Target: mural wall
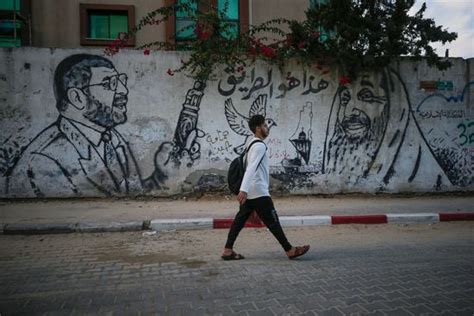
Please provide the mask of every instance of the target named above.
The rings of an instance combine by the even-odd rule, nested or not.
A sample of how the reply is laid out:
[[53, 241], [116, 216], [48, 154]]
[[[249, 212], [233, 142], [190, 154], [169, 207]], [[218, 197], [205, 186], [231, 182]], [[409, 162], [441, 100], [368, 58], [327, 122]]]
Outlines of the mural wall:
[[377, 73], [364, 73], [355, 82], [340, 84], [339, 74], [325, 68], [303, 69], [294, 65], [282, 71], [262, 65], [246, 69], [237, 75], [222, 74], [218, 80], [202, 83], [180, 74], [169, 76], [166, 69], [178, 67], [184, 53], [165, 52], [147, 56], [135, 51], [124, 52], [111, 58], [103, 57], [101, 50], [59, 50], [24, 48], [0, 50], [0, 197], [81, 197], [150, 195], [161, 196], [200, 191], [225, 190], [227, 169], [232, 159], [242, 152], [251, 136], [247, 123], [253, 114], [265, 115], [271, 134], [266, 140], [271, 168], [272, 190], [296, 194], [366, 192], [410, 192], [473, 191], [474, 139], [474, 117], [472, 101], [474, 94], [474, 60], [452, 59], [454, 66], [442, 72], [408, 60]]

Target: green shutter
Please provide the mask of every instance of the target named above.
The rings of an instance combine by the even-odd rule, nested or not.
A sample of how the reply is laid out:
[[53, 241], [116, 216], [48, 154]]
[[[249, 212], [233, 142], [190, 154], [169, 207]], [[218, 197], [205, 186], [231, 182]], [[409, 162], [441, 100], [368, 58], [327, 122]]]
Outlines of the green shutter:
[[175, 24], [176, 34], [175, 36], [177, 41], [183, 41], [192, 40], [196, 38], [195, 30], [197, 22], [195, 18], [198, 7], [198, 4], [196, 0], [178, 0], [176, 4], [182, 5], [186, 4], [189, 6], [188, 10], [180, 10], [176, 11], [176, 19]]
[[196, 25], [196, 21], [192, 20], [182, 19], [184, 20], [176, 20], [176, 39], [179, 40], [189, 40], [194, 39], [196, 38], [195, 29]]
[[183, 11], [185, 10], [180, 10], [176, 11], [176, 18], [182, 18], [187, 19], [193, 17], [197, 11], [198, 7], [198, 4], [196, 0], [178, 0], [177, 3], [179, 5], [188, 5], [189, 9], [190, 10]]
[[[222, 36], [228, 39], [233, 39], [238, 37], [239, 33], [240, 25], [239, 4], [239, 0], [218, 0], [217, 6], [219, 15], [222, 15], [224, 19], [223, 26], [225, 26], [226, 30], [221, 32]], [[227, 4], [227, 9], [225, 8]]]
[[21, 45], [20, 32], [21, 27], [21, 23], [18, 21], [16, 21], [17, 36], [16, 40], [14, 39], [15, 29], [15, 25], [14, 20], [0, 20], [0, 47], [20, 47]]
[[90, 27], [89, 38], [94, 39], [116, 39], [119, 33], [124, 32], [128, 32], [128, 15], [122, 14], [99, 12], [94, 12], [89, 14]]
[[[323, 43], [327, 41], [329, 39], [331, 35], [335, 35], [327, 32], [321, 27], [319, 27], [320, 34], [319, 41]], [[313, 9], [318, 9], [320, 5], [325, 4], [329, 1], [327, 0], [310, 0], [310, 8]]]
[[90, 35], [89, 37], [93, 39], [108, 39], [109, 37], [109, 18], [107, 15], [91, 14], [90, 17]]
[[[14, 8], [15, 7], [18, 12], [20, 9], [20, 0], [5, 0], [0, 0], [0, 10], [13, 10]], [[15, 3], [14, 1], [15, 1], [17, 2]]]
[[18, 37], [16, 40], [12, 38], [4, 38], [0, 37], [0, 47], [20, 47], [21, 45], [21, 41]]
[[111, 15], [110, 18], [110, 35], [109, 33], [110, 38], [114, 38], [114, 39], [118, 37], [119, 33], [127, 33], [128, 31], [128, 16], [126, 15]]
[[[0, 36], [14, 36], [15, 22], [14, 20], [0, 20]], [[17, 19], [16, 24], [17, 34], [19, 33], [21, 26], [21, 24]]]
[[319, 7], [319, 5], [324, 4], [326, 4], [328, 0], [310, 0], [310, 7], [311, 9], [315, 9]]
[[234, 39], [238, 37], [239, 33], [239, 23], [237, 22], [224, 22], [226, 26], [226, 31], [221, 33], [221, 35], [225, 38], [230, 39]]
[[[239, 20], [239, 0], [218, 0], [218, 11], [219, 13], [223, 13], [228, 20]], [[228, 3], [227, 10], [225, 10], [226, 1]]]

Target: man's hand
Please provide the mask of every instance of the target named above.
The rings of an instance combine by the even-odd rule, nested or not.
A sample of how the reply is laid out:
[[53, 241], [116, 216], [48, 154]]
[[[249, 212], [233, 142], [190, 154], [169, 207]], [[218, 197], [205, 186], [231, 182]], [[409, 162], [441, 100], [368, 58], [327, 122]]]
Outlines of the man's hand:
[[242, 192], [241, 190], [237, 196], [237, 200], [241, 205], [244, 204], [247, 199], [247, 193], [243, 191]]

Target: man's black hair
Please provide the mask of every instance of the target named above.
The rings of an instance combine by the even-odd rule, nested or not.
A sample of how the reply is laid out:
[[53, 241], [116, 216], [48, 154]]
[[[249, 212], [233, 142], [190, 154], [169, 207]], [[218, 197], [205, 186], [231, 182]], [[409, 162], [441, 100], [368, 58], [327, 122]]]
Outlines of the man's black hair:
[[91, 69], [93, 67], [105, 67], [114, 69], [113, 63], [109, 60], [101, 56], [88, 54], [77, 54], [68, 57], [61, 61], [61, 63], [56, 67], [54, 78], [54, 89], [56, 100], [56, 106], [59, 111], [63, 111], [67, 108], [68, 104], [67, 90], [72, 87], [82, 88], [88, 85], [92, 76]]
[[254, 133], [256, 132], [256, 128], [261, 125], [265, 122], [265, 120], [264, 116], [258, 114], [251, 117], [248, 124], [251, 131]]

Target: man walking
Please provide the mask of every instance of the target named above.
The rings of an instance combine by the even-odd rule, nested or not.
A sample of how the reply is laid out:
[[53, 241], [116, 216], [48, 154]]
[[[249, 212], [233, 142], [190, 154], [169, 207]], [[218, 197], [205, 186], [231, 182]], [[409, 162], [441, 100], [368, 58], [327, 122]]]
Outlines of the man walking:
[[294, 247], [289, 243], [283, 231], [271, 198], [269, 192], [269, 160], [266, 154], [266, 145], [262, 142], [269, 134], [269, 127], [262, 115], [253, 115], [249, 121], [249, 127], [254, 135], [247, 148], [247, 167], [245, 172], [237, 199], [240, 204], [240, 209], [236, 216], [230, 229], [224, 251], [221, 258], [224, 260], [237, 260], [244, 259], [243, 256], [233, 251], [233, 245], [240, 231], [241, 231], [250, 215], [254, 209], [270, 231], [280, 243], [290, 260], [303, 255], [309, 250], [310, 246]]

